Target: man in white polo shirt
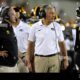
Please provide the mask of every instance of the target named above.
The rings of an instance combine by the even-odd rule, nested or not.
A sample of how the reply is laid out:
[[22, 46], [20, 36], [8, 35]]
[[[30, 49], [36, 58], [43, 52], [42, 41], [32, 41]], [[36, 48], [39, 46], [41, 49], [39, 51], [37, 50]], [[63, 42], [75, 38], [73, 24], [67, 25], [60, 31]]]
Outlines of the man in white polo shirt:
[[58, 23], [54, 22], [53, 21], [55, 17], [55, 10], [52, 6], [48, 5], [44, 7], [43, 6], [43, 11], [42, 16], [43, 14], [43, 19], [38, 22], [34, 24], [30, 32], [29, 37], [29, 41], [28, 52], [26, 60], [27, 58], [27, 63], [29, 64], [27, 64], [30, 71], [33, 72], [35, 69], [35, 72], [53, 72], [57, 73], [60, 72], [60, 62], [59, 57], [60, 49], [64, 60], [64, 68], [65, 70], [68, 66], [67, 52], [65, 47], [63, 34], [60, 26]]
[[[25, 23], [21, 21], [19, 22], [19, 25], [17, 27], [14, 27], [14, 31], [17, 38], [17, 42], [18, 42], [19, 56], [22, 59], [19, 61], [18, 65], [20, 72], [27, 72], [27, 69], [25, 65], [25, 56], [27, 52], [27, 47], [28, 47], [28, 35], [29, 35], [29, 26]], [[23, 62], [20, 61], [22, 60]], [[24, 63], [24, 64], [23, 64]], [[24, 66], [23, 65], [24, 65]]]

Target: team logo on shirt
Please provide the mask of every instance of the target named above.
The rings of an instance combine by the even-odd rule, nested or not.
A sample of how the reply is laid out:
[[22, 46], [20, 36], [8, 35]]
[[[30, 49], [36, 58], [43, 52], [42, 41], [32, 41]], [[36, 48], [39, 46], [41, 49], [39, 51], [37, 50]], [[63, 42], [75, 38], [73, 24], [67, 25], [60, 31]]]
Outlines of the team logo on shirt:
[[38, 30], [38, 31], [42, 31], [40, 30], [42, 29]]
[[22, 32], [24, 30], [22, 29], [18, 30]]
[[7, 29], [6, 32], [9, 36], [10, 32], [9, 29], [8, 31]]
[[51, 28], [51, 30], [56, 30], [53, 28]]
[[43, 30], [41, 29], [37, 30], [39, 31]]

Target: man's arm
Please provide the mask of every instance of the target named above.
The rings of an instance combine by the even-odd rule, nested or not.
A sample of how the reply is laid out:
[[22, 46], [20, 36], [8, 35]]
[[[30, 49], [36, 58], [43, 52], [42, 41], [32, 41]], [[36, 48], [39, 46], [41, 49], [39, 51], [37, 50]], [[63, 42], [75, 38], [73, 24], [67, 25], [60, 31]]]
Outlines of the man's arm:
[[67, 52], [66, 48], [65, 43], [64, 41], [60, 42], [59, 41], [60, 50], [62, 54], [62, 56], [67, 56]]
[[32, 62], [33, 61], [34, 53], [34, 42], [30, 41], [29, 42], [28, 47], [27, 56], [29, 56], [29, 60]]
[[68, 65], [69, 65], [68, 61], [68, 57], [66, 48], [65, 43], [64, 41], [60, 42], [59, 43], [61, 53], [64, 63], [64, 69], [67, 69]]
[[29, 71], [33, 72], [34, 70], [34, 42], [30, 41], [29, 41], [27, 55], [26, 53], [26, 58], [27, 62], [26, 62], [29, 69]]
[[28, 47], [26, 57], [26, 63], [30, 72], [33, 72], [34, 70], [34, 52], [35, 44], [34, 46], [35, 42], [35, 28], [36, 30], [35, 25], [33, 25], [29, 32], [28, 43]]

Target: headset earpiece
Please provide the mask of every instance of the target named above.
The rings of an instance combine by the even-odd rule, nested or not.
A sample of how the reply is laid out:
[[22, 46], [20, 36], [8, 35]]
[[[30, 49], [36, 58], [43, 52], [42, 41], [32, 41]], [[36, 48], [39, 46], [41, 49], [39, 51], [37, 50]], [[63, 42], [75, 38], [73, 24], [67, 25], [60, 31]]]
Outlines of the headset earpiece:
[[9, 9], [11, 8], [7, 8], [3, 11], [2, 15], [3, 19], [5, 19], [9, 20], [10, 18], [9, 13]]
[[42, 17], [45, 18], [46, 18], [46, 12], [43, 8], [42, 13]]
[[49, 5], [44, 5], [42, 8], [41, 13], [40, 11], [40, 15], [42, 18], [46, 18], [46, 9], [48, 6]]

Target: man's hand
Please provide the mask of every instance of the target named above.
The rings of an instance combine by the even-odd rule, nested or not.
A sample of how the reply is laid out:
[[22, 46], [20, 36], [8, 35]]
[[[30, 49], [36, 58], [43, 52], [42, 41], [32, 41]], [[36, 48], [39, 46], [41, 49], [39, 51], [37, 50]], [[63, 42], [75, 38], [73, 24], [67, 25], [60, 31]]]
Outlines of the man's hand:
[[33, 72], [33, 70], [31, 62], [27, 62], [27, 66], [29, 70], [29, 72]]
[[26, 64], [30, 72], [35, 72], [34, 67], [34, 50], [35, 42], [29, 41], [28, 46], [28, 48], [26, 56]]
[[65, 70], [68, 68], [69, 64], [68, 60], [64, 59], [63, 61], [64, 69]]
[[64, 41], [63, 41], [59, 42], [59, 43], [61, 54], [63, 57], [63, 61], [62, 62], [64, 63], [62, 63], [64, 70], [67, 69], [68, 65], [69, 66], [68, 58], [67, 49]]
[[0, 51], [0, 57], [1, 55], [4, 59], [4, 57], [8, 57], [8, 56], [7, 52], [9, 51]]
[[69, 64], [68, 57], [64, 57], [63, 62], [64, 70], [66, 70], [68, 68]]
[[29, 56], [27, 54], [26, 61], [26, 66], [28, 67], [29, 71], [29, 72], [33, 72], [32, 64]]

